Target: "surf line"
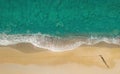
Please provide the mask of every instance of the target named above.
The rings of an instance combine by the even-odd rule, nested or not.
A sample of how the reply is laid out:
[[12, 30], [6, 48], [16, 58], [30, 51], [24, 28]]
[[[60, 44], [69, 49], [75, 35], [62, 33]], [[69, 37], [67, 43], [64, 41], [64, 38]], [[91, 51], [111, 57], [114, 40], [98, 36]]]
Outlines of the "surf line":
[[99, 56], [102, 60], [104, 64], [105, 64], [107, 68], [111, 68], [109, 66], [102, 55], [99, 55]]

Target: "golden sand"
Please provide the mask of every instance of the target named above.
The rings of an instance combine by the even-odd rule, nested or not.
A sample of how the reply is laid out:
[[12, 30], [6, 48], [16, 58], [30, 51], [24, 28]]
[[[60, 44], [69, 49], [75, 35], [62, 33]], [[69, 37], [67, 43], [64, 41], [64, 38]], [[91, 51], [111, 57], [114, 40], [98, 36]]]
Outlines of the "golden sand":
[[33, 46], [29, 44], [19, 44], [17, 45], [4, 47], [0, 47], [0, 74], [81, 74], [79, 73], [84, 74], [120, 74], [120, 70], [119, 72], [120, 66], [119, 62], [120, 56], [120, 48], [118, 47], [107, 47], [85, 46], [79, 47], [73, 50], [66, 51], [62, 52], [55, 52], [49, 51], [45, 49], [40, 49]]

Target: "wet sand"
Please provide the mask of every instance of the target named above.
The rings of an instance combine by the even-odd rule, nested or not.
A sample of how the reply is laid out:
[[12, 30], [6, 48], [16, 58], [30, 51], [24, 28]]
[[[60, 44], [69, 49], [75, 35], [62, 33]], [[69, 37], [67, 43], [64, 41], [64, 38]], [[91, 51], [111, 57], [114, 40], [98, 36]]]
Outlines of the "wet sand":
[[83, 46], [76, 48], [77, 49], [61, 52], [53, 52], [46, 49], [42, 49], [38, 48], [35, 47], [30, 44], [16, 44], [18, 45], [14, 45], [5, 47], [1, 46], [0, 49], [0, 74], [81, 74], [79, 73], [86, 74], [120, 74], [120, 70], [119, 72], [120, 66], [120, 62], [119, 64], [120, 56], [120, 48], [118, 47], [108, 47], [104, 46], [100, 47], [96, 46]]

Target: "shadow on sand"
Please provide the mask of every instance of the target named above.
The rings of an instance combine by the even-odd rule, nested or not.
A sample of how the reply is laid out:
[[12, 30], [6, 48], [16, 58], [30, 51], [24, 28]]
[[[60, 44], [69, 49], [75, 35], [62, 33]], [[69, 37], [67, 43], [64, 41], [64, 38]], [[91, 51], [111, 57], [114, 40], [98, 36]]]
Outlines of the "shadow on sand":
[[20, 44], [10, 45], [8, 46], [10, 47], [24, 53], [35, 53], [39, 52], [48, 51], [47, 49], [44, 49], [36, 47], [33, 45], [29, 43], [18, 43]]

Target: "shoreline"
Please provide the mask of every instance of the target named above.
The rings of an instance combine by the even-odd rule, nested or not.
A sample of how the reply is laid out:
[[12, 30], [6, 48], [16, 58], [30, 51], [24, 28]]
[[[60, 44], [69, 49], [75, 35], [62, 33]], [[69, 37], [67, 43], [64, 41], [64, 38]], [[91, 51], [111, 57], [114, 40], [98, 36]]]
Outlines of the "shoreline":
[[[0, 63], [9, 63], [26, 64], [46, 64], [50, 65], [48, 64], [54, 65], [59, 64], [63, 64], [71, 62], [72, 63], [76, 63], [80, 64], [78, 63], [85, 65], [96, 65], [102, 67], [104, 67], [104, 65], [102, 61], [103, 61], [100, 56], [102, 56], [102, 58], [108, 62], [111, 66], [111, 68], [114, 67], [114, 61], [118, 59], [119, 61], [120, 57], [120, 53], [119, 55], [120, 48], [118, 47], [114, 48], [116, 47], [107, 48], [109, 47], [105, 47], [89, 46], [81, 46], [75, 49], [62, 52], [53, 52], [46, 49], [42, 49], [41, 47], [41, 49], [33, 46], [34, 45], [28, 44], [19, 44], [17, 45], [4, 47], [0, 47], [0, 52], [1, 50], [0, 55]], [[35, 59], [34, 60], [30, 61], [31, 59]], [[90, 61], [89, 62], [89, 63], [86, 62]]]
[[[60, 73], [64, 74], [68, 73], [74, 74], [70, 71], [70, 73], [69, 70], [75, 69], [72, 71], [75, 72], [76, 70], [76, 74], [82, 73], [87, 74], [89, 74], [90, 73], [85, 71], [91, 71], [91, 73], [96, 74], [96, 72], [97, 71], [104, 74], [105, 74], [107, 70], [109, 74], [117, 74], [116, 71], [118, 71], [118, 68], [120, 68], [119, 59], [120, 61], [120, 56], [119, 51], [120, 53], [120, 48], [118, 47], [113, 47], [115, 46], [110, 47], [102, 46], [103, 47], [95, 46], [81, 46], [73, 50], [66, 51], [62, 52], [53, 52], [46, 49], [38, 48], [30, 44], [26, 44], [22, 43], [24, 44], [18, 44], [4, 47], [0, 47], [0, 73], [3, 74], [37, 74], [41, 73], [46, 74], [50, 74], [45, 72], [47, 71], [53, 74], [58, 74]], [[38, 69], [36, 70], [32, 70], [35, 72], [31, 73], [29, 72], [33, 69]], [[56, 72], [59, 71], [60, 71], [63, 70], [63, 72]], [[54, 70], [58, 70], [57, 71], [54, 73]], [[106, 44], [100, 43], [104, 45]], [[26, 70], [30, 70], [28, 71], [24, 71]], [[16, 71], [21, 70], [18, 72]], [[25, 67], [25, 70], [22, 70], [24, 69]], [[44, 67], [44, 72], [43, 70]], [[120, 72], [117, 73], [119, 74]], [[12, 71], [11, 69], [12, 67]], [[96, 70], [95, 72], [95, 68]], [[62, 68], [64, 69], [61, 69]], [[7, 71], [9, 72], [6, 72]], [[111, 73], [112, 72], [114, 73]]]

